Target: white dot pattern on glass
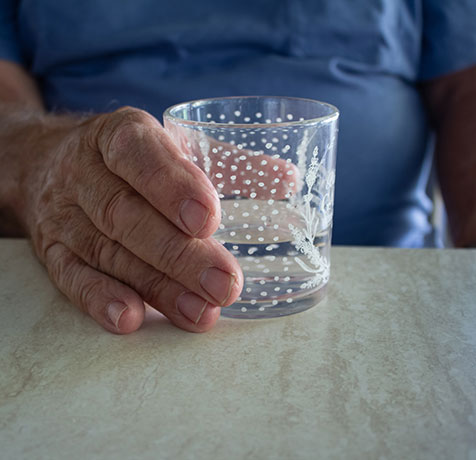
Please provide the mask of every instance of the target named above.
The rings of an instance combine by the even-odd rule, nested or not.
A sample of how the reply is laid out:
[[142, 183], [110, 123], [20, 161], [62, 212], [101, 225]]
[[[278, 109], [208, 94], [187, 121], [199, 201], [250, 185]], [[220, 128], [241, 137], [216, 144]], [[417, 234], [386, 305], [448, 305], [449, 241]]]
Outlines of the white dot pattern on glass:
[[[215, 236], [238, 259], [245, 274], [245, 286], [238, 302], [245, 302], [249, 307], [240, 306], [242, 314], [248, 313], [251, 306], [263, 313], [270, 307], [292, 304], [295, 295], [300, 295], [301, 291], [317, 289], [328, 281], [329, 269], [328, 256], [319, 249], [324, 246], [328, 235], [332, 214], [334, 175], [332, 169], [327, 166], [325, 157], [327, 146], [317, 147], [318, 141], [294, 121], [303, 119], [296, 113], [268, 113], [268, 109], [248, 111], [243, 105], [221, 113], [205, 111], [202, 115], [210, 126], [210, 130], [186, 144], [192, 156], [193, 161], [202, 167], [218, 191], [222, 206], [222, 219]], [[265, 122], [267, 126], [260, 127]]]

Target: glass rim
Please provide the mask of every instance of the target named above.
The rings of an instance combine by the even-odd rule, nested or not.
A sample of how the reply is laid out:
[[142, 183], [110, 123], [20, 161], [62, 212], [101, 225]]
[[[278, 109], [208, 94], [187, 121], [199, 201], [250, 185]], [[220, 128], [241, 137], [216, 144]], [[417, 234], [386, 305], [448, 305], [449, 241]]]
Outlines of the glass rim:
[[[261, 128], [284, 127], [303, 126], [331, 121], [338, 118], [340, 113], [336, 106], [329, 103], [309, 98], [294, 97], [288, 96], [234, 96], [218, 97], [197, 99], [176, 104], [169, 107], [163, 112], [163, 118], [172, 122], [192, 126], [202, 127], [233, 128]], [[327, 107], [331, 109], [331, 113], [323, 116], [301, 120], [297, 120], [266, 123], [230, 123], [206, 121], [186, 120], [172, 114], [172, 111], [184, 106], [197, 105], [207, 102], [226, 100], [251, 99], [277, 99], [295, 101], [303, 101]]]

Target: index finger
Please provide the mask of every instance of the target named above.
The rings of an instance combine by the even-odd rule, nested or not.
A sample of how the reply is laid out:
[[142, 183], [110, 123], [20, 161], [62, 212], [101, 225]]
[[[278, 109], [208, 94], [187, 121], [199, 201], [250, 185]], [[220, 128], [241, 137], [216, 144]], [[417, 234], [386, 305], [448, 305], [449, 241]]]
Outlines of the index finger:
[[94, 133], [95, 146], [101, 154], [108, 169], [126, 181], [162, 214], [184, 232], [194, 237], [205, 238], [211, 236], [216, 230], [220, 222], [220, 206], [217, 192], [206, 176], [174, 143], [169, 135], [156, 119], [146, 112], [136, 109], [125, 107], [109, 115], [97, 118], [97, 127]]

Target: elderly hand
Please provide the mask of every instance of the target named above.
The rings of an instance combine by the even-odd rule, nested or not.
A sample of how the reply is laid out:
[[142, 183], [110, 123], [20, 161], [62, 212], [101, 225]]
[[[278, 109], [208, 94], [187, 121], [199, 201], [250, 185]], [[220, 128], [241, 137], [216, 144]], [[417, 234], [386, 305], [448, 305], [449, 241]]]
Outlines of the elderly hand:
[[31, 237], [35, 251], [59, 289], [76, 305], [109, 331], [117, 333], [129, 333], [140, 327], [144, 317], [144, 301], [159, 310], [176, 325], [189, 331], [199, 332], [211, 329], [220, 315], [220, 306], [227, 306], [235, 301], [242, 289], [243, 277], [239, 264], [225, 248], [211, 237], [220, 223], [220, 206], [216, 191], [203, 172], [185, 157], [155, 118], [142, 111], [131, 108], [123, 108], [113, 113], [94, 117], [81, 121], [46, 122], [42, 126], [19, 132], [23, 153], [17, 175], [21, 178], [15, 203], [19, 218]]

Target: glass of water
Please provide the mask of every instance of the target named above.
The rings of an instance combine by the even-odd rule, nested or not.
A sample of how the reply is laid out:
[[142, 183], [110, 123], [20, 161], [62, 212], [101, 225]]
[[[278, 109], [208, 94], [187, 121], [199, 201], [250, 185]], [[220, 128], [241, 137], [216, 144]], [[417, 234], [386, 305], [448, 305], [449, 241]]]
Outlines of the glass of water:
[[177, 104], [164, 112], [164, 125], [175, 141], [206, 174], [217, 190], [221, 201], [222, 221], [214, 236], [238, 259], [244, 274], [244, 288], [237, 302], [222, 310], [222, 315], [237, 318], [266, 318], [287, 315], [305, 310], [315, 305], [325, 296], [330, 270], [330, 251], [335, 179], [335, 158], [339, 113], [335, 106], [314, 100], [286, 97], [251, 96], [207, 99]]

